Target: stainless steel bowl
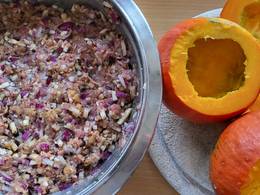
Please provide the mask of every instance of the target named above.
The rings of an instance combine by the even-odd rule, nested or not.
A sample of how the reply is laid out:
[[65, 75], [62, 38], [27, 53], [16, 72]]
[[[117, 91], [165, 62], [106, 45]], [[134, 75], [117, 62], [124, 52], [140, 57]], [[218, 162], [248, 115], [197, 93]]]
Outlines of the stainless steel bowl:
[[[134, 134], [128, 137], [125, 144], [122, 148], [118, 148], [104, 163], [94, 175], [87, 178], [82, 182], [62, 192], [54, 193], [57, 194], [107, 194], [113, 194], [117, 192], [130, 176], [143, 157], [152, 139], [160, 109], [162, 93], [162, 87], [160, 67], [159, 56], [157, 50], [156, 44], [149, 26], [142, 13], [134, 2], [133, 0], [111, 0], [110, 2], [116, 11], [120, 14], [122, 22], [119, 27], [119, 28], [125, 35], [134, 52], [134, 57], [133, 62], [137, 64], [137, 68], [139, 73], [140, 93], [136, 104], [140, 104], [140, 109], [132, 116], [132, 120], [135, 120], [136, 126]], [[50, 4], [55, 4], [64, 8], [69, 8], [74, 3], [86, 4], [96, 9], [103, 10], [103, 0], [39, 0], [39, 2]], [[3, 2], [8, 2], [8, 0], [0, 0]]]

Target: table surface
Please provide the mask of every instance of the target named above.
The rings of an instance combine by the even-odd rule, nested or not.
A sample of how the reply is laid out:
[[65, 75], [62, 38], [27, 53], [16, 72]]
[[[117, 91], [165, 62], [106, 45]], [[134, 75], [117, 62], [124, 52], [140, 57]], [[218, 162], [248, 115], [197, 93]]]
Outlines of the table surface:
[[[136, 0], [136, 2], [140, 7], [147, 19], [153, 31], [156, 40], [158, 41], [161, 36], [171, 27], [177, 23], [183, 20], [194, 16], [198, 14], [211, 9], [223, 7], [225, 0]], [[160, 194], [163, 195], [176, 195], [178, 194], [162, 177], [150, 158], [147, 153], [142, 162], [137, 169], [133, 175], [118, 194], [121, 195], [147, 195], [145, 194], [154, 195]]]

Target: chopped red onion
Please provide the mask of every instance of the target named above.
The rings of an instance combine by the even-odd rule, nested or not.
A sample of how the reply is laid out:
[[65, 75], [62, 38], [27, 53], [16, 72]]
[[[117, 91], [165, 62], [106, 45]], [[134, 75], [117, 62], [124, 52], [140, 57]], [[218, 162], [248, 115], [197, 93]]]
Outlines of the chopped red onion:
[[83, 100], [87, 98], [89, 94], [86, 92], [84, 92], [80, 94], [80, 99]]
[[35, 106], [36, 109], [43, 109], [44, 108], [44, 104], [40, 103], [36, 103]]
[[22, 91], [20, 95], [21, 95], [22, 99], [24, 97], [28, 94], [28, 91]]
[[26, 159], [21, 159], [17, 162], [20, 164], [27, 166], [30, 164], [30, 161]]
[[130, 123], [125, 123], [125, 125], [123, 127], [124, 132], [129, 133], [133, 133], [135, 129], [135, 123], [133, 122], [128, 122]]
[[48, 143], [41, 143], [40, 146], [39, 146], [42, 151], [47, 152], [50, 150], [50, 147]]
[[40, 89], [36, 95], [35, 98], [38, 98], [36, 99], [43, 97], [45, 97], [47, 94], [47, 89], [42, 87], [41, 89], [40, 87]]
[[61, 24], [58, 26], [58, 28], [59, 30], [64, 31], [69, 31], [71, 30], [75, 27], [75, 23], [71, 22], [65, 22]]
[[2, 64], [1, 63], [0, 68], [3, 72], [5, 70], [5, 66], [6, 65]]
[[0, 177], [2, 177], [5, 181], [9, 183], [13, 181], [14, 179], [14, 178], [2, 171], [0, 171]]
[[25, 130], [22, 135], [21, 137], [24, 142], [28, 140], [31, 135], [31, 132], [29, 130]]
[[52, 55], [50, 56], [49, 56], [48, 60], [55, 63], [56, 61], [57, 63], [57, 57]]
[[66, 131], [65, 129], [62, 135], [62, 141], [69, 141], [69, 140], [72, 136], [72, 132], [66, 129]]
[[35, 186], [34, 189], [38, 194], [42, 194], [43, 191], [41, 187], [39, 186]]
[[105, 151], [101, 153], [101, 158], [102, 160], [106, 160], [111, 156], [111, 152], [107, 151]]
[[129, 95], [125, 93], [120, 91], [117, 91], [116, 94], [117, 97], [120, 98], [127, 98], [128, 96]]
[[46, 85], [49, 86], [53, 80], [51, 76], [48, 76], [47, 80], [46, 81]]
[[56, 53], [59, 55], [63, 52], [63, 48], [61, 47], [60, 47], [56, 49]]
[[115, 12], [117, 11], [111, 10], [110, 10], [109, 14], [113, 23], [118, 23], [119, 21], [119, 17], [117, 13]]
[[10, 56], [8, 59], [8, 61], [13, 62], [13, 63], [17, 61], [18, 59], [19, 61], [19, 57], [14, 56]]
[[60, 183], [58, 186], [59, 190], [62, 191], [66, 189], [67, 189], [73, 185], [70, 183]]
[[6, 161], [7, 160], [1, 159], [0, 160], [0, 166], [1, 166], [5, 165]]
[[28, 184], [24, 181], [21, 182], [21, 187], [25, 190], [29, 189], [28, 188]]

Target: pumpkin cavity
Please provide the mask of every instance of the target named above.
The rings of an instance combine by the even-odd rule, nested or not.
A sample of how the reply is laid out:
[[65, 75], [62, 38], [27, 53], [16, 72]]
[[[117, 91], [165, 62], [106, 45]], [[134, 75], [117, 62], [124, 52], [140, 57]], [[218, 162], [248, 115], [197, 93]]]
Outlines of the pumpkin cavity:
[[204, 97], [209, 97], [220, 98], [224, 96], [228, 93], [234, 91], [239, 90], [239, 88], [243, 86], [245, 79], [245, 65], [247, 60], [243, 50], [240, 45], [236, 42], [230, 39], [214, 39], [210, 38], [204, 39], [197, 39], [194, 43], [194, 47], [188, 48], [188, 59], [186, 67], [187, 71], [188, 77], [194, 88], [197, 92], [199, 96]]
[[255, 2], [246, 6], [243, 11], [241, 17], [241, 25], [248, 30], [258, 39], [260, 39], [260, 2]]

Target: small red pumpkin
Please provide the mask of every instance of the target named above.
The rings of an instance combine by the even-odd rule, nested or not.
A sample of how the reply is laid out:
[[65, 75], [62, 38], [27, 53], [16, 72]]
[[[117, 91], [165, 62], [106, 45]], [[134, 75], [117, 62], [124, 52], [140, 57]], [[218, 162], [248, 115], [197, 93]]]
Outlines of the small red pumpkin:
[[[250, 172], [256, 169], [260, 168], [257, 163], [260, 159], [260, 112], [252, 112], [245, 115], [228, 126], [220, 137], [215, 149], [211, 157], [210, 170], [210, 177], [211, 179], [217, 194], [220, 195], [239, 195], [243, 192], [253, 190], [249, 187], [254, 185], [250, 185], [250, 181], [254, 181], [254, 179], [250, 178]], [[250, 195], [246, 194], [242, 193], [244, 195]], [[260, 182], [258, 179], [259, 184], [260, 186]]]

